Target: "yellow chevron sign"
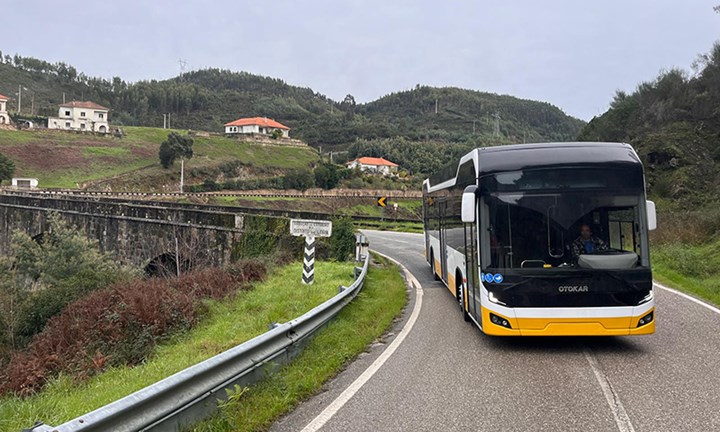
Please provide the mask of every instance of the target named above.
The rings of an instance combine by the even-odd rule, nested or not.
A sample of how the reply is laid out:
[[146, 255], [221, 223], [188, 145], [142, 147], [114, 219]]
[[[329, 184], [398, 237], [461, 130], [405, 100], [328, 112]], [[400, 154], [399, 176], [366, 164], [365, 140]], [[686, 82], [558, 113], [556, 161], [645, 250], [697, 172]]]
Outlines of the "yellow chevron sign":
[[386, 207], [387, 205], [387, 197], [379, 197], [377, 200], [377, 205], [381, 207]]

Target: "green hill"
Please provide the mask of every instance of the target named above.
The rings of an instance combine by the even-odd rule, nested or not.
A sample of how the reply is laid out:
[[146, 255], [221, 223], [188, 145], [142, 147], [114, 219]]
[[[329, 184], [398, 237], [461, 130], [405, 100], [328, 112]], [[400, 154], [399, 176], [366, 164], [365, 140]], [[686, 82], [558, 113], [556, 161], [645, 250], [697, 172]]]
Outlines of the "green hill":
[[[566, 140], [576, 136], [583, 123], [550, 104], [464, 89], [419, 86], [412, 90], [392, 94], [366, 104], [357, 104], [349, 94], [342, 102], [334, 101], [310, 89], [290, 85], [281, 80], [242, 72], [212, 69], [189, 72], [172, 79], [160, 81], [153, 80], [128, 83], [118, 77], [107, 79], [89, 77], [64, 63], [50, 63], [29, 57], [5, 56], [0, 66], [0, 92], [13, 97], [20, 84], [29, 90], [24, 91], [23, 113], [28, 114], [33, 97], [35, 113], [44, 116], [54, 115], [64, 96], [66, 100], [91, 100], [112, 108], [111, 119], [115, 124], [158, 127], [162, 125], [164, 113], [171, 113], [171, 126], [181, 129], [220, 131], [223, 124], [238, 117], [253, 116], [267, 116], [281, 121], [292, 128], [292, 135], [313, 145], [327, 148], [343, 148], [357, 140], [402, 137], [412, 141], [464, 142], [485, 137], [501, 142]], [[499, 136], [495, 136], [494, 114], [499, 115]], [[11, 101], [10, 108], [16, 110], [16, 101]]]
[[632, 94], [618, 92], [607, 112], [589, 122], [580, 133], [581, 140], [622, 141], [632, 144], [644, 161], [648, 180], [649, 192], [666, 206], [682, 207], [689, 204], [694, 206], [711, 205], [720, 201], [720, 43], [716, 43], [710, 53], [701, 57], [698, 71], [692, 75], [677, 69], [664, 72], [653, 81], [640, 84]]
[[[16, 176], [38, 178], [41, 187], [71, 188], [88, 186], [94, 189], [177, 192], [179, 180], [179, 163], [172, 169], [164, 169], [160, 166], [158, 156], [159, 145], [171, 130], [140, 127], [124, 127], [125, 136], [120, 138], [89, 135], [53, 130], [18, 131], [0, 129], [0, 152], [16, 163]], [[194, 157], [185, 162], [186, 183], [200, 183], [208, 178], [253, 178], [277, 175], [289, 169], [308, 168], [319, 161], [319, 156], [314, 149], [307, 147], [264, 146], [219, 136], [201, 137], [194, 138]]]

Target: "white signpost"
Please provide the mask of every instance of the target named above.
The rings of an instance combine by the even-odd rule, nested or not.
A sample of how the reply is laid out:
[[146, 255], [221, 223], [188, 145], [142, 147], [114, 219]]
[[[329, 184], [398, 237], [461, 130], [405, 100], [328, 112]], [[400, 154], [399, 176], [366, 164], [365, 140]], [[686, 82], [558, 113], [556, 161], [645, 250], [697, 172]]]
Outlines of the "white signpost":
[[302, 281], [304, 284], [311, 285], [314, 281], [315, 242], [316, 237], [329, 237], [332, 233], [332, 222], [324, 220], [313, 220], [291, 219], [290, 224], [290, 233], [294, 236], [305, 236], [305, 242]]

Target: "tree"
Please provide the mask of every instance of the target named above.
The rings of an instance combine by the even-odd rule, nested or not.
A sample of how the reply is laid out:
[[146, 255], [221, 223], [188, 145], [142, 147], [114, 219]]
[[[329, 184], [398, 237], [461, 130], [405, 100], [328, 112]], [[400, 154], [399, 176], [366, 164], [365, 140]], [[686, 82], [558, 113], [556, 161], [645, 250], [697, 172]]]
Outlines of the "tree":
[[314, 169], [315, 184], [316, 186], [325, 189], [332, 189], [336, 187], [340, 180], [340, 175], [338, 171], [337, 166], [332, 164], [322, 164], [318, 166]]
[[0, 185], [3, 180], [11, 180], [14, 174], [15, 166], [14, 162], [2, 154], [0, 154]]
[[181, 158], [192, 158], [193, 154], [193, 139], [188, 136], [181, 135], [175, 132], [171, 132], [168, 136], [166, 140], [161, 143], [159, 153], [160, 162], [164, 168], [168, 168], [173, 165], [176, 159]]
[[274, 129], [271, 134], [271, 138], [273, 139], [277, 139], [282, 138], [283, 134], [281, 130], [279, 129]]
[[306, 190], [314, 186], [314, 176], [312, 172], [308, 169], [295, 169], [287, 172], [283, 179], [283, 189], [289, 189]]

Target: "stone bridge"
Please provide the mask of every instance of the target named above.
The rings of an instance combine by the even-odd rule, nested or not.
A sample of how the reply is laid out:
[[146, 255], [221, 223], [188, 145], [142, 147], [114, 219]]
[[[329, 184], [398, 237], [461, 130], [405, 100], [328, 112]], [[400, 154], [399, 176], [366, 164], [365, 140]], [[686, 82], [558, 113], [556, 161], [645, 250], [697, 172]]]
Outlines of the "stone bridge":
[[72, 197], [46, 197], [38, 195], [0, 194], [0, 255], [8, 255], [13, 231], [20, 230], [40, 241], [48, 227], [48, 217], [51, 212], [55, 212], [90, 238], [97, 240], [101, 250], [115, 254], [121, 261], [144, 268], [150, 274], [162, 266], [168, 269], [178, 263], [182, 266], [191, 266], [194, 260], [199, 260], [208, 265], [220, 265], [229, 261], [235, 252], [236, 242], [241, 238], [248, 218], [266, 217], [223, 210], [170, 204]]

